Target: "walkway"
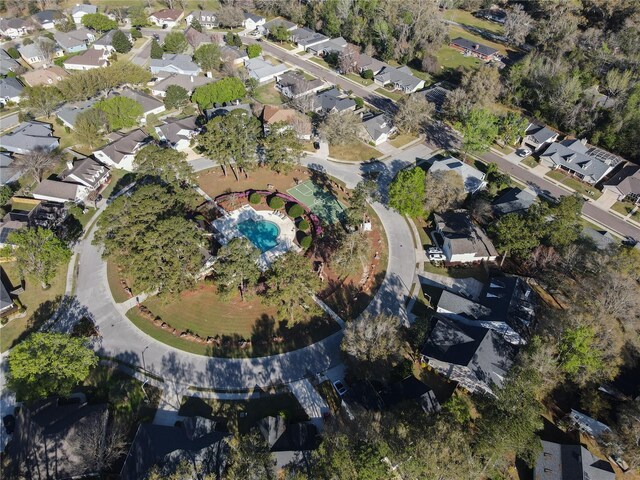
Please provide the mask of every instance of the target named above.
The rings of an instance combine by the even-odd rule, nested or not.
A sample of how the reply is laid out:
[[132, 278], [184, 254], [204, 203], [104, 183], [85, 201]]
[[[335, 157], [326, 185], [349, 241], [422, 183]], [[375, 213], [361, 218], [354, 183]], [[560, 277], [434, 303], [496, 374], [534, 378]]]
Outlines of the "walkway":
[[319, 432], [323, 430], [323, 415], [330, 412], [330, 410], [324, 399], [307, 379], [306, 379], [290, 383], [289, 388], [309, 417], [309, 421], [313, 423], [317, 428]]

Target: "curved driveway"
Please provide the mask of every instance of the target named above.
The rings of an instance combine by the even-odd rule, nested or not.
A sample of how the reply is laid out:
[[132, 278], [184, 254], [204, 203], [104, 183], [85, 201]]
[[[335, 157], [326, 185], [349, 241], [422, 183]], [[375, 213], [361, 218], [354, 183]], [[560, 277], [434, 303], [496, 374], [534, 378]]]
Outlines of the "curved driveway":
[[[80, 246], [76, 290], [76, 299], [82, 309], [86, 308], [100, 329], [101, 341], [95, 347], [101, 355], [141, 367], [168, 382], [219, 391], [251, 389], [257, 385], [263, 387], [288, 383], [322, 372], [341, 363], [340, 345], [342, 331], [312, 345], [292, 352], [267, 357], [238, 359], [208, 357], [189, 353], [169, 346], [154, 339], [141, 331], [130, 322], [115, 303], [109, 289], [106, 272], [106, 264], [102, 261], [99, 250], [93, 243], [93, 229]], [[377, 203], [372, 206], [380, 218], [388, 235], [389, 263], [385, 280], [367, 310], [373, 314], [385, 311], [405, 316], [404, 306], [414, 279], [416, 258], [411, 229], [402, 216]], [[402, 152], [408, 161], [390, 160], [377, 165], [341, 164], [311, 157], [306, 158], [303, 163], [311, 168], [324, 171], [353, 187], [367, 168], [379, 170], [379, 184], [384, 194], [390, 180], [398, 169], [415, 160], [410, 152]]]

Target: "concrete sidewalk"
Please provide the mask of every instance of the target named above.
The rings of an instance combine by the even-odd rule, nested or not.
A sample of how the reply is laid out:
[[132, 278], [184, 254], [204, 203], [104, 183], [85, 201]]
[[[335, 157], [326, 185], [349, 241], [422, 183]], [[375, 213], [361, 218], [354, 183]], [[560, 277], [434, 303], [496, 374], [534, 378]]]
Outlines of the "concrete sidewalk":
[[309, 417], [309, 421], [313, 423], [317, 428], [319, 432], [323, 430], [323, 415], [331, 411], [325, 401], [322, 397], [308, 380], [304, 379], [289, 384], [289, 388], [305, 411]]

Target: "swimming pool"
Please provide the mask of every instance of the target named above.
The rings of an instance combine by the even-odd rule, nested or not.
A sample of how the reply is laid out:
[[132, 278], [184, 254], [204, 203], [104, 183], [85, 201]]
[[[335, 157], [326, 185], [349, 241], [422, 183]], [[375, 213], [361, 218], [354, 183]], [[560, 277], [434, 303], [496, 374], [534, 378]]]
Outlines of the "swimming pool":
[[275, 223], [265, 220], [254, 221], [256, 220], [249, 220], [238, 223], [237, 227], [240, 233], [247, 238], [263, 253], [275, 247], [278, 243], [277, 239], [280, 233], [279, 227]]

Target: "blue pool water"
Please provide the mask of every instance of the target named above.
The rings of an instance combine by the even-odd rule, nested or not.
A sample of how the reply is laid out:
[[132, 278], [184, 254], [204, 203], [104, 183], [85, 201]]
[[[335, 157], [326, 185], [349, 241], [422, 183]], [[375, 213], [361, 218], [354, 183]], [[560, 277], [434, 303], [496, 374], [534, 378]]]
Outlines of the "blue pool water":
[[277, 239], [280, 232], [278, 226], [272, 222], [264, 220], [256, 221], [252, 220], [248, 220], [238, 224], [237, 227], [241, 234], [247, 238], [263, 253], [273, 248], [278, 244]]

